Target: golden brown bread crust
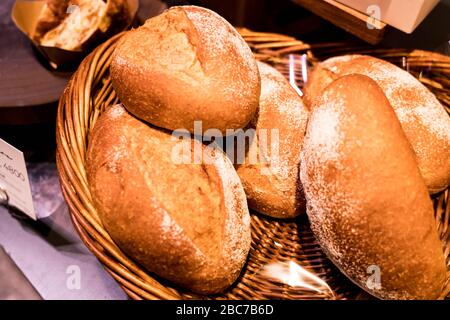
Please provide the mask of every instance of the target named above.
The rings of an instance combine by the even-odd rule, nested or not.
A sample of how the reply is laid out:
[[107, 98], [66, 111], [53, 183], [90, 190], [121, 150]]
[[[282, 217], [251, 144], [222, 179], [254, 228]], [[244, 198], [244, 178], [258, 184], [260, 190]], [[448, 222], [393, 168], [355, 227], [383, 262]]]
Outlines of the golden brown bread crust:
[[[315, 101], [308, 125], [302, 153], [301, 177], [307, 201], [307, 212], [314, 232], [324, 250], [344, 273], [363, 288], [376, 296], [387, 299], [436, 299], [441, 292], [447, 274], [442, 244], [439, 240], [434, 220], [432, 203], [416, 163], [413, 151], [394, 113], [382, 91], [374, 81], [364, 75], [349, 75], [338, 79], [325, 89], [321, 97]], [[373, 264], [381, 269], [381, 289], [369, 289], [366, 284], [369, 277], [368, 269]]]
[[[257, 115], [252, 121], [252, 128], [256, 130], [256, 138], [253, 139], [245, 159], [245, 163], [237, 166], [237, 171], [245, 189], [250, 207], [259, 212], [277, 218], [291, 218], [305, 212], [305, 200], [299, 177], [300, 154], [307, 122], [308, 112], [301, 99], [281, 73], [265, 63], [258, 62], [261, 79], [261, 91], [260, 102]], [[260, 155], [257, 163], [249, 163], [251, 153]], [[272, 146], [275, 142], [278, 136], [277, 146]], [[264, 149], [260, 145], [261, 138], [263, 143]], [[259, 138], [260, 132], [264, 137]]]
[[255, 60], [249, 47], [233, 27], [221, 17], [208, 9], [193, 6], [171, 7], [160, 15], [150, 19], [142, 26], [125, 34], [114, 51], [111, 66], [111, 77], [114, 88], [124, 105], [132, 114], [157, 126], [172, 130], [183, 128], [193, 131], [195, 121], [202, 121], [203, 130], [213, 128], [221, 130], [244, 128], [253, 117], [258, 105], [260, 90], [260, 80]]
[[395, 111], [405, 133], [415, 152], [420, 170], [430, 193], [436, 193], [447, 188], [450, 183], [450, 118], [443, 107], [432, 93], [409, 73], [385, 61], [368, 56], [354, 55], [348, 55], [329, 59], [320, 64], [313, 72], [305, 89], [306, 101], [309, 105], [318, 97], [323, 89], [330, 83], [341, 76], [351, 74], [362, 74], [374, 79], [382, 89]]
[[303, 100], [308, 108], [311, 109], [313, 105], [315, 99], [319, 99], [323, 90], [335, 80], [340, 77], [338, 76], [322, 66], [321, 64], [317, 64], [309, 75], [308, 80], [303, 90], [304, 93]]
[[[87, 175], [93, 200], [105, 228], [120, 248], [147, 269], [175, 283], [198, 293], [207, 294], [222, 291], [236, 280], [245, 261], [250, 247], [250, 219], [243, 188], [231, 163], [223, 153], [217, 153], [210, 164], [175, 164], [172, 160], [172, 153], [182, 141], [174, 138], [169, 134], [144, 124], [127, 113], [122, 106], [115, 106], [108, 110], [99, 118], [90, 137], [87, 160]], [[197, 141], [191, 141], [187, 145], [192, 148]]]

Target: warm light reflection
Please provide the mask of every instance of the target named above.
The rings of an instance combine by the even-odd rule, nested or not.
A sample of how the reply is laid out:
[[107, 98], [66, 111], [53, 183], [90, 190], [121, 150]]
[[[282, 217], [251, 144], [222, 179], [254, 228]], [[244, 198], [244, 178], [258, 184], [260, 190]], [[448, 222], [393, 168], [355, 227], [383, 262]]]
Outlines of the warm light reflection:
[[301, 97], [303, 97], [303, 93], [299, 87], [297, 85], [295, 71], [296, 66], [295, 55], [291, 54], [289, 56], [289, 82], [293, 88], [299, 95]]
[[276, 262], [266, 265], [263, 270], [263, 274], [269, 278], [275, 279], [280, 281], [283, 283], [293, 287], [299, 287], [307, 289], [322, 294], [328, 295], [334, 297], [334, 293], [327, 283], [320, 278], [304, 268], [300, 266], [294, 261], [290, 261], [288, 262]]

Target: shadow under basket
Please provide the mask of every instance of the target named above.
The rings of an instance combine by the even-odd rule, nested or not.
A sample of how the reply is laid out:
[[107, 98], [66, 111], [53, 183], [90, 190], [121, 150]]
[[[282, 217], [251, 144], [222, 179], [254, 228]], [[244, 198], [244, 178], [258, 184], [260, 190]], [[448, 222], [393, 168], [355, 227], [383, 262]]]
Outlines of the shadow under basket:
[[[251, 212], [252, 243], [247, 262], [238, 280], [224, 294], [202, 297], [179, 288], [142, 268], [119, 249], [104, 228], [93, 205], [86, 176], [85, 163], [89, 134], [102, 111], [119, 102], [109, 77], [111, 55], [122, 33], [105, 42], [83, 60], [60, 99], [57, 122], [57, 163], [64, 197], [68, 204], [73, 223], [82, 240], [132, 299], [367, 299], [371, 298], [342, 274], [324, 254], [309, 227], [306, 216], [286, 221], [271, 219]], [[449, 113], [450, 101], [450, 58], [436, 53], [414, 50], [384, 49], [352, 46], [342, 43], [325, 43], [310, 45], [291, 37], [277, 34], [252, 32], [246, 29], [238, 29], [241, 34], [251, 47], [257, 59], [268, 62], [287, 76], [295, 77], [298, 87], [302, 87], [306, 64], [310, 67], [319, 61], [332, 56], [352, 53], [367, 54], [389, 61], [409, 71], [434, 93]], [[433, 197], [436, 226], [443, 242], [448, 269], [450, 271], [450, 222], [449, 189]], [[298, 284], [302, 278], [296, 274], [298, 268], [319, 278], [315, 286]], [[282, 277], [270, 277], [263, 271], [272, 264], [286, 267]], [[449, 280], [440, 298], [450, 298]]]

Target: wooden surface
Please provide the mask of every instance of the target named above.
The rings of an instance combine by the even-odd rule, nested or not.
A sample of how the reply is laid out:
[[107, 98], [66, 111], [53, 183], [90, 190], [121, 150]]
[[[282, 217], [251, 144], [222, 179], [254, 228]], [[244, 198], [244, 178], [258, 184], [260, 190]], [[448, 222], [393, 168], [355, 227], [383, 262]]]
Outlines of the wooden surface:
[[379, 22], [375, 28], [369, 29], [367, 25], [368, 21], [368, 16], [365, 15], [356, 10], [350, 8], [333, 0], [292, 0], [296, 3], [309, 10], [313, 13], [317, 15], [339, 27], [365, 41], [371, 44], [377, 44], [382, 40], [386, 28], [386, 24]]

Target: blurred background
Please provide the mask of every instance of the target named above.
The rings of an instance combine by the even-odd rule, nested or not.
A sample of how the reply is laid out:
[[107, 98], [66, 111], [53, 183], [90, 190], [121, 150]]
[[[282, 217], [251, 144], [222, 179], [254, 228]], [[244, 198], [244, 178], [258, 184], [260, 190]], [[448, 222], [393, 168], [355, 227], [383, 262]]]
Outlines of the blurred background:
[[[320, 0], [307, 1], [301, 0], [230, 0], [226, 1], [214, 0], [164, 1], [165, 5], [194, 4], [209, 8], [219, 13], [234, 25], [248, 28], [257, 31], [276, 32], [291, 35], [303, 41], [308, 42], [353, 41], [360, 41], [360, 39], [345, 31], [341, 27], [328, 22], [324, 17], [311, 13], [312, 3], [320, 3]], [[379, 45], [392, 47], [413, 48], [445, 52], [449, 55], [448, 44], [450, 37], [450, 0], [441, 0], [430, 14], [412, 34], [407, 34], [393, 28], [387, 28]], [[158, 0], [141, 0], [141, 2], [154, 3], [164, 3]], [[339, 15], [339, 10], [335, 8], [333, 15]], [[408, 15], [408, 11], [404, 11], [404, 15]]]

